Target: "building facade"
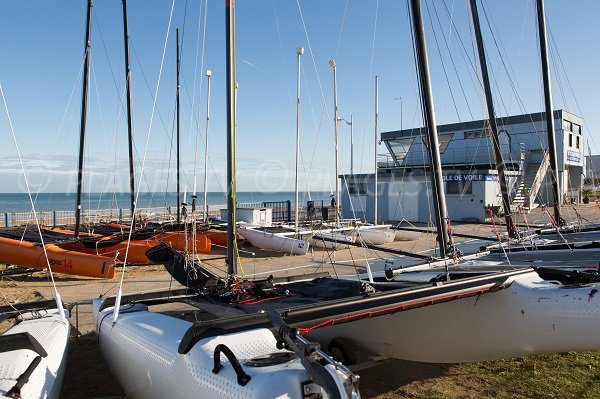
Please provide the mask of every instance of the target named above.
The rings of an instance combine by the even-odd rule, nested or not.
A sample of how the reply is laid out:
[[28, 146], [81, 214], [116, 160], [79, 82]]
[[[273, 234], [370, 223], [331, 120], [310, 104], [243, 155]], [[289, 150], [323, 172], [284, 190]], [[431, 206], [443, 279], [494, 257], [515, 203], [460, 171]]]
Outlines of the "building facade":
[[[491, 144], [489, 125], [486, 119], [438, 126], [439, 147], [448, 212], [451, 220], [466, 221], [485, 221], [488, 206], [497, 207], [502, 205], [497, 171]], [[428, 149], [425, 128], [419, 128], [381, 133], [381, 141], [389, 152], [378, 159], [378, 190], [377, 212], [379, 221], [401, 221], [428, 222], [434, 220], [434, 207], [431, 189]], [[552, 194], [549, 175], [549, 159], [544, 112], [497, 118], [501, 149], [513, 212], [520, 206], [528, 208], [551, 202]], [[562, 202], [580, 201], [584, 168], [584, 148], [583, 119], [564, 110], [558, 110], [554, 112], [559, 187]], [[340, 175], [342, 186], [342, 207], [344, 217], [356, 217], [372, 221], [375, 215], [374, 174]]]

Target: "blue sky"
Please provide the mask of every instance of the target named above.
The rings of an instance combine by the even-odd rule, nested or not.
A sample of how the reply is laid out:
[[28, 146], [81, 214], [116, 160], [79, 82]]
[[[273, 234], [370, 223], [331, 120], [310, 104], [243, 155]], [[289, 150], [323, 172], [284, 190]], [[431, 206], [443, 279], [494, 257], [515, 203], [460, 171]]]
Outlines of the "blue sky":
[[[332, 73], [327, 61], [336, 58], [340, 117], [354, 120], [354, 172], [373, 171], [374, 134], [374, 75], [379, 75], [379, 132], [420, 125], [410, 29], [405, 1], [237, 0], [236, 5], [237, 28], [238, 112], [238, 191], [288, 191], [294, 188], [296, 89], [296, 48], [303, 45], [301, 140], [302, 155], [301, 190], [328, 191], [334, 186], [334, 162]], [[162, 0], [128, 0], [133, 86], [137, 181], [145, 154], [141, 191], [175, 191], [174, 111], [175, 97], [175, 27], [182, 37], [181, 124], [184, 183], [192, 190], [195, 169], [199, 191], [203, 180], [206, 85], [203, 69], [213, 69], [209, 144], [210, 152], [209, 191], [225, 190], [225, 70], [224, 1], [207, 0], [174, 1]], [[75, 190], [81, 95], [81, 76], [85, 32], [86, 0], [56, 2], [23, 0], [2, 3], [0, 17], [1, 54], [0, 83], [34, 191], [61, 192]], [[128, 183], [121, 1], [105, 0], [94, 2], [92, 29], [92, 68], [86, 144], [86, 191], [126, 191]], [[542, 111], [543, 107], [534, 1], [513, 0], [499, 1], [483, 0], [479, 4], [499, 116]], [[547, 0], [546, 9], [552, 35], [554, 106], [584, 116], [593, 154], [598, 152], [596, 132], [600, 125], [597, 96], [600, 88], [597, 76], [600, 3], [590, 0], [572, 2]], [[473, 67], [476, 63], [466, 1], [424, 0], [423, 4], [437, 119], [439, 124], [482, 118], [486, 112]], [[1, 113], [0, 125], [0, 192], [22, 192], [23, 182], [5, 111]], [[340, 172], [350, 172], [350, 127], [340, 123]], [[160, 68], [166, 41], [165, 60]]]

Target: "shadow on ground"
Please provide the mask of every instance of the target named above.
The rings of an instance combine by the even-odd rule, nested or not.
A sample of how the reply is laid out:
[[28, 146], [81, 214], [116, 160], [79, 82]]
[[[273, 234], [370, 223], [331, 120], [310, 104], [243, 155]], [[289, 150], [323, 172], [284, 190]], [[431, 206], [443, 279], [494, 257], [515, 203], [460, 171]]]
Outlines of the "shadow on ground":
[[81, 336], [77, 339], [71, 339], [68, 355], [67, 365], [61, 395], [61, 399], [101, 398], [109, 399], [125, 398], [125, 395], [112, 375], [102, 356], [95, 332], [91, 332]]
[[358, 371], [357, 373], [360, 377], [360, 390], [362, 399], [373, 398], [387, 393], [386, 397], [395, 398], [393, 393], [402, 387], [416, 381], [421, 381], [446, 375], [452, 366], [451, 364], [437, 364], [423, 363], [399, 360], [389, 360], [380, 363], [372, 367]]

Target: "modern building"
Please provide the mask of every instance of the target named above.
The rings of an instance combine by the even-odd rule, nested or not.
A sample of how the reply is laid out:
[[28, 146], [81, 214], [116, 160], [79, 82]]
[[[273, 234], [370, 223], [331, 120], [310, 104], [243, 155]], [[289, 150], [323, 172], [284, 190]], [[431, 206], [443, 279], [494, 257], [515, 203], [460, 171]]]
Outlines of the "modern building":
[[[487, 206], [502, 206], [496, 165], [491, 145], [489, 125], [487, 119], [438, 126], [439, 147], [448, 212], [451, 220], [460, 221], [483, 221], [487, 218]], [[378, 199], [377, 208], [378, 220], [426, 222], [433, 221], [434, 204], [431, 189], [429, 158], [425, 127], [380, 133], [382, 141], [389, 153], [378, 158]], [[521, 205], [527, 208], [551, 202], [552, 194], [548, 171], [549, 163], [545, 116], [544, 112], [506, 117], [497, 119], [501, 149], [506, 169], [511, 205], [513, 212]], [[581, 196], [584, 156], [583, 119], [564, 110], [558, 110], [554, 112], [559, 187], [562, 202], [579, 201]], [[342, 207], [344, 217], [356, 217], [370, 221], [374, 220], [374, 174], [340, 175], [342, 186]]]

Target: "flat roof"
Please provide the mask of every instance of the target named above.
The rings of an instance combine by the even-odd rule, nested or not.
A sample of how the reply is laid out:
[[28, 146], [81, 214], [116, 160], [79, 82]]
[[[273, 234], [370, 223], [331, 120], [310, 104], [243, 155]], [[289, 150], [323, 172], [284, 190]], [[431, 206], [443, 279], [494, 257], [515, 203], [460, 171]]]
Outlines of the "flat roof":
[[[483, 129], [487, 123], [489, 119], [480, 120], [454, 123], [436, 126], [438, 133], [446, 133], [460, 131], [466, 131], [470, 130]], [[498, 125], [508, 125], [521, 124], [531, 122], [537, 122], [545, 120], [545, 112], [502, 117], [497, 117]], [[381, 140], [387, 140], [402, 137], [419, 136], [424, 127], [414, 128], [384, 132], [381, 133]], [[572, 122], [583, 124], [583, 118], [564, 110], [554, 110], [554, 119], [568, 119]]]

